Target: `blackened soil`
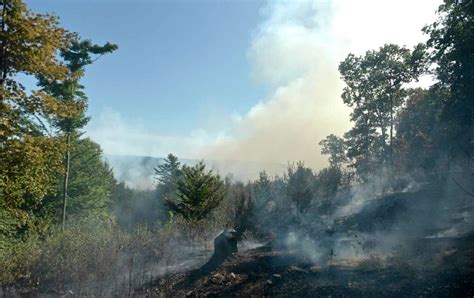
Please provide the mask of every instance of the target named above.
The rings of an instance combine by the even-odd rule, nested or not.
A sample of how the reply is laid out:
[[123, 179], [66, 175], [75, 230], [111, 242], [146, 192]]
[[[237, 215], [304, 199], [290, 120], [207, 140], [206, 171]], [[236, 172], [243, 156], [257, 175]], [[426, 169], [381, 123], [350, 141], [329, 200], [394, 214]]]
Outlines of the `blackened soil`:
[[[343, 297], [447, 297], [472, 297], [474, 293], [474, 241], [473, 237], [455, 241], [455, 247], [446, 248], [445, 244], [441, 250], [418, 246], [430, 253], [421, 259], [419, 252], [411, 258], [407, 256], [388, 259], [369, 259], [350, 262], [330, 262], [323, 265], [315, 266], [310, 261], [300, 257], [298, 252], [279, 251], [267, 246], [235, 254], [212, 272], [202, 273], [197, 270], [168, 276], [142, 288], [137, 294], [150, 297], [219, 296], [225, 297], [238, 296], [316, 297], [320, 296]], [[426, 241], [426, 245], [432, 245], [432, 241]]]

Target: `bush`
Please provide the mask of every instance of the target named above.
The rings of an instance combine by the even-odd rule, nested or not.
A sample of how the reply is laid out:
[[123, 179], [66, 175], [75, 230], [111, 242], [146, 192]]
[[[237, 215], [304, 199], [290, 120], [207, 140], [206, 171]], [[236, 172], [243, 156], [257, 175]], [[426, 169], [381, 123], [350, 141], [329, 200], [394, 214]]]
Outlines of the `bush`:
[[25, 241], [20, 241], [4, 250], [0, 256], [0, 265], [2, 269], [0, 275], [0, 283], [3, 287], [14, 284], [16, 288], [27, 288], [31, 290], [49, 291], [53, 289], [62, 294], [66, 287], [71, 288], [96, 280], [103, 280], [113, 272], [117, 272], [117, 266], [120, 266], [121, 251], [127, 241], [126, 236], [109, 224], [90, 219], [86, 221], [78, 222], [70, 224], [63, 232], [56, 228], [51, 230], [44, 240], [39, 240], [33, 236]]
[[96, 220], [91, 220], [75, 223], [69, 226], [63, 231], [53, 230], [50, 236], [42, 243], [40, 251], [40, 258], [32, 270], [32, 276], [41, 290], [48, 289], [55, 285], [62, 293], [67, 285], [77, 284], [80, 285], [95, 280], [103, 280], [117, 270], [120, 265], [121, 251], [127, 242], [126, 236], [109, 224], [105, 224]]
[[32, 278], [32, 269], [38, 261], [40, 257], [39, 244], [38, 240], [35, 238], [31, 238], [27, 241], [17, 241], [0, 251], [0, 286], [4, 287], [5, 286], [14, 283], [28, 288], [34, 286]]
[[134, 289], [157, 278], [168, 270], [168, 266], [178, 264], [187, 260], [192, 254], [202, 256], [212, 239], [220, 229], [213, 220], [204, 220], [197, 222], [189, 222], [180, 217], [175, 217], [165, 224], [149, 228], [140, 228], [132, 232], [126, 233], [113, 223], [95, 218], [90, 218], [69, 223], [63, 232], [59, 227], [52, 228], [43, 240], [34, 237], [10, 244], [8, 248], [0, 250], [0, 285], [3, 290], [0, 295], [15, 296], [25, 293], [52, 295], [62, 295], [70, 292], [80, 296], [94, 296], [131, 295]]

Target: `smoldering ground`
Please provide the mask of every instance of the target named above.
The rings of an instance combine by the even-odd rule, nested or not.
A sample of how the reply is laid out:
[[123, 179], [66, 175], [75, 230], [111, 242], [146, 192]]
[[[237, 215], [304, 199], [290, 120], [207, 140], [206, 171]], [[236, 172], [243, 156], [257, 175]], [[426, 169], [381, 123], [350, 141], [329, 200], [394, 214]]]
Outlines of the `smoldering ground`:
[[[294, 209], [293, 213], [294, 219], [286, 221], [277, 220], [265, 224], [274, 227], [273, 232], [280, 241], [279, 245], [296, 252], [315, 265], [326, 265], [333, 262], [356, 264], [369, 259], [377, 259], [381, 262], [400, 262], [414, 267], [434, 265], [420, 260], [433, 257], [434, 252], [441, 253], [445, 250], [455, 248], [458, 240], [471, 237], [474, 230], [474, 208], [468, 195], [449, 179], [437, 183], [423, 184], [407, 183], [403, 188], [395, 191], [389, 191], [394, 178], [380, 175], [363, 185], [354, 185], [345, 193], [340, 193], [335, 199], [330, 211], [323, 214], [317, 203], [304, 214], [298, 214]], [[425, 245], [427, 250], [419, 249]]]
[[329, 210], [321, 213], [321, 207], [316, 199], [304, 214], [297, 213], [296, 208], [287, 202], [281, 211], [274, 211], [278, 206], [278, 200], [257, 211], [258, 227], [266, 229], [272, 239], [265, 244], [234, 255], [211, 273], [189, 280], [186, 273], [175, 274], [159, 280], [143, 293], [155, 295], [287, 295], [346, 295], [350, 296], [405, 295], [427, 296], [434, 295], [466, 295], [474, 290], [474, 282], [471, 265], [474, 254], [472, 247], [474, 243], [473, 226], [474, 208], [465, 194], [448, 179], [438, 183], [417, 185], [391, 191], [390, 176], [385, 180], [379, 176], [373, 183], [378, 184], [384, 182], [388, 185], [358, 185], [340, 193]]

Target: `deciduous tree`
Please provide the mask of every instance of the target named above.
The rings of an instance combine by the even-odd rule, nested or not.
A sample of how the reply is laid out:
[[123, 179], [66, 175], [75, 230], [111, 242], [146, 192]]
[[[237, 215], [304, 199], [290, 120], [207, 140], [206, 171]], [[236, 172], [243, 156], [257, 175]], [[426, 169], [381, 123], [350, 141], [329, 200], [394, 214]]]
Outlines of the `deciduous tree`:
[[445, 0], [438, 10], [439, 18], [433, 23], [423, 29], [430, 36], [427, 44], [430, 49], [430, 60], [436, 64], [434, 72], [438, 80], [434, 87], [443, 93], [441, 119], [447, 126], [448, 134], [449, 154], [464, 170], [466, 176], [471, 176], [474, 145], [473, 105], [474, 88], [474, 1]]
[[[44, 196], [53, 189], [55, 176], [60, 170], [62, 146], [59, 139], [53, 136], [47, 124], [47, 119], [60, 116], [66, 111], [56, 99], [45, 92], [34, 90], [28, 93], [21, 83], [19, 74], [34, 76], [40, 75], [50, 80], [64, 80], [69, 70], [61, 62], [58, 56], [59, 51], [68, 47], [70, 43], [70, 34], [58, 25], [57, 17], [46, 14], [37, 14], [28, 10], [25, 4], [19, 0], [1, 1], [0, 9], [0, 130], [0, 208], [9, 214], [1, 219], [14, 218], [17, 231], [27, 232], [41, 226], [40, 217], [34, 212], [41, 203]], [[11, 226], [0, 224], [0, 226]]]
[[319, 144], [321, 147], [321, 154], [325, 155], [329, 155], [329, 162], [331, 167], [340, 168], [343, 163], [347, 160], [346, 153], [346, 145], [344, 139], [340, 138], [333, 134], [330, 134], [324, 139], [319, 142]]
[[[406, 94], [405, 84], [415, 80], [424, 69], [424, 46], [418, 45], [413, 51], [393, 44], [387, 44], [375, 51], [367, 51], [364, 56], [357, 57], [351, 53], [340, 65], [339, 69], [346, 86], [343, 91], [342, 98], [347, 105], [354, 108], [350, 119], [355, 122], [355, 128], [347, 135], [354, 140], [358, 139], [362, 141], [359, 147], [362, 151], [354, 156], [359, 159], [356, 163], [361, 163], [359, 155], [363, 159], [369, 156], [370, 149], [380, 150], [381, 163], [393, 166], [393, 154], [394, 118], [397, 111], [404, 101]], [[358, 133], [362, 136], [357, 137]]]

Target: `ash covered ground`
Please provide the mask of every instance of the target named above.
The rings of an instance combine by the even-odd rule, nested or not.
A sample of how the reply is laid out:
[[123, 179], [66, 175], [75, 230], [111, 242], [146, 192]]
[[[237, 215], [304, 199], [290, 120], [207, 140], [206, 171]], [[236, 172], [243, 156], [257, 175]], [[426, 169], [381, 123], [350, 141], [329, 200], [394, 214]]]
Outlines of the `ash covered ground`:
[[227, 259], [215, 269], [207, 272], [200, 271], [197, 265], [193, 270], [165, 275], [138, 289], [135, 294], [141, 296], [301, 296], [419, 296], [428, 297], [439, 296], [472, 297], [474, 293], [474, 205], [471, 198], [455, 188], [424, 185], [406, 191], [368, 198], [361, 200], [356, 193], [336, 201], [329, 215], [317, 217], [311, 216], [302, 216], [264, 223], [272, 227], [267, 239], [261, 239], [261, 244], [246, 245], [241, 243], [238, 252]]

